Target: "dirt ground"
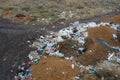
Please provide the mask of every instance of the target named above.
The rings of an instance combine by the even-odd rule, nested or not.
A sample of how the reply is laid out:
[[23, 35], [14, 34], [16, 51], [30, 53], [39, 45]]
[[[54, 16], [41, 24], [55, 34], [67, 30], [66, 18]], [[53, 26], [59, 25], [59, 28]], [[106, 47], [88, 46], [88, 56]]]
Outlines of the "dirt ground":
[[72, 68], [72, 62], [71, 61], [67, 61], [63, 58], [53, 57], [55, 56], [51, 57], [48, 57], [40, 60], [38, 65], [32, 65], [32, 71], [31, 71], [33, 75], [33, 80], [74, 80], [74, 78], [77, 74], [78, 76], [79, 70], [80, 69], [75, 66], [73, 70]]

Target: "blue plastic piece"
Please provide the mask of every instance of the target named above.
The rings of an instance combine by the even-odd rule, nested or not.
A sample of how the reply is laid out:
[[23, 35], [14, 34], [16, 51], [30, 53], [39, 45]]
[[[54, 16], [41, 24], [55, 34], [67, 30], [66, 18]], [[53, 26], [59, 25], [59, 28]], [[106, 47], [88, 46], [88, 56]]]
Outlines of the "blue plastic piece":
[[90, 71], [91, 74], [95, 74], [95, 70], [93, 69], [91, 70]]
[[100, 39], [98, 39], [99, 42], [104, 45], [108, 47], [110, 47], [110, 45], [106, 42]]

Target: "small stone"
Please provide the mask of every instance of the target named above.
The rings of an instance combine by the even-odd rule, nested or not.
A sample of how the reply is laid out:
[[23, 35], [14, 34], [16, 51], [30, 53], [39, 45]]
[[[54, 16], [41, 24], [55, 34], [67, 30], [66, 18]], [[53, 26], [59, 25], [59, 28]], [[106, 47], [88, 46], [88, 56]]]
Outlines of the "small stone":
[[75, 65], [73, 63], [71, 66], [73, 70]]

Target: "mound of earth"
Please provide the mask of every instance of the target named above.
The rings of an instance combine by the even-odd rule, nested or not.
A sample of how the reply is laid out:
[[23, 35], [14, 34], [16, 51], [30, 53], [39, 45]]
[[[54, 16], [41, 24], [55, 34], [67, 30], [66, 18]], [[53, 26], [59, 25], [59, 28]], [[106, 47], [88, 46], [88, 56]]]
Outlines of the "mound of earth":
[[107, 59], [108, 55], [108, 53], [113, 51], [111, 48], [107, 47], [99, 42], [98, 39], [100, 39], [106, 42], [112, 46], [120, 46], [120, 43], [117, 41], [113, 39], [112, 34], [116, 34], [117, 32], [117, 31], [109, 27], [105, 26], [104, 27], [90, 28], [86, 31], [88, 31], [88, 37], [86, 39], [86, 43], [85, 45], [87, 49], [87, 51], [79, 57], [77, 57], [77, 61], [78, 61], [85, 65], [93, 65], [100, 61], [101, 60]]
[[[112, 22], [118, 24], [120, 24], [120, 15], [116, 15], [116, 16], [106, 19], [105, 22]], [[117, 32], [118, 40], [120, 43], [120, 31]]]
[[88, 33], [89, 37], [93, 38], [100, 39], [106, 42], [112, 46], [119, 46], [120, 45], [118, 41], [114, 39], [113, 38], [112, 34], [117, 34], [117, 31], [116, 30], [106, 26], [102, 26], [104, 27], [90, 28], [87, 30], [89, 34]]
[[66, 56], [70, 56], [68, 57], [80, 55], [78, 53], [78, 48], [82, 46], [82, 45], [77, 42], [79, 41], [71, 40], [66, 40], [62, 42], [60, 42], [58, 43], [59, 47], [60, 48], [58, 48], [60, 52], [61, 52]]
[[116, 16], [106, 19], [105, 22], [112, 22], [118, 24], [120, 24], [120, 15], [116, 15]]
[[32, 68], [32, 71], [31, 71], [33, 75], [33, 80], [74, 80], [74, 78], [79, 72], [79, 68], [78, 68], [75, 66], [73, 70], [71, 66], [72, 64], [72, 62], [68, 61], [67, 61], [64, 59], [56, 57], [52, 56], [54, 57], [50, 57], [46, 58], [40, 60], [38, 65], [34, 65], [30, 68]]
[[[105, 22], [112, 22], [118, 24], [120, 24], [120, 15], [116, 15], [116, 16], [106, 19]], [[120, 31], [117, 31], [118, 40], [120, 43]]]

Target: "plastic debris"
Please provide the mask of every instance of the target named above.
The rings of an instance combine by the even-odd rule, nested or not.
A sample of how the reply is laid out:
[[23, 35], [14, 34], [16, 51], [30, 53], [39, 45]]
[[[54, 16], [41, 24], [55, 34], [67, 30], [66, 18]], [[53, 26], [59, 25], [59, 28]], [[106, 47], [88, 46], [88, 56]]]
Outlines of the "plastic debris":
[[113, 38], [113, 39], [117, 39], [117, 35], [116, 34], [112, 34]]
[[111, 53], [113, 54], [109, 54], [108, 60], [110, 61], [111, 59], [115, 54], [116, 53]]
[[80, 77], [79, 76], [75, 76], [75, 80], [80, 80]]
[[70, 57], [65, 57], [66, 60], [72, 61], [74, 57], [72, 56]]
[[100, 39], [98, 39], [99, 42], [104, 45], [108, 47], [110, 47], [110, 45], [106, 42]]
[[55, 56], [64, 57], [64, 54], [63, 54], [58, 51], [57, 51], [53, 53], [50, 53], [50, 56], [55, 55]]
[[109, 62], [120, 63], [120, 58], [119, 53], [114, 53], [116, 52], [112, 53], [109, 53], [108, 56], [108, 60]]
[[97, 27], [98, 26], [95, 22], [91, 22], [87, 24], [89, 25], [87, 26], [92, 27]]
[[120, 47], [116, 46], [110, 46], [111, 48], [116, 50], [119, 51], [120, 51]]
[[37, 52], [38, 51], [31, 51], [29, 55], [28, 56], [30, 60], [39, 59], [40, 59], [40, 57]]
[[120, 26], [119, 27], [118, 25], [117, 30], [120, 31]]
[[35, 59], [34, 62], [34, 64], [38, 64], [39, 63], [37, 59]]
[[[37, 56], [44, 54], [42, 53], [46, 53], [48, 55], [54, 55], [58, 56], [59, 54], [60, 58], [62, 56], [63, 58], [63, 54], [61, 54], [57, 49], [57, 45], [58, 47], [57, 43], [60, 42], [64, 41], [66, 39], [62, 38], [64, 37], [68, 39], [76, 40], [82, 45], [86, 44], [85, 43], [85, 39], [88, 35], [88, 32], [86, 30], [89, 28], [104, 26], [109, 26], [114, 29], [118, 29], [116, 28], [120, 26], [119, 25], [112, 23], [106, 23], [102, 22], [98, 23], [94, 22], [84, 23], [79, 23], [79, 21], [75, 21], [77, 22], [71, 23], [73, 24], [69, 27], [62, 29], [58, 32], [54, 32], [52, 31], [51, 30], [50, 35], [42, 36], [41, 35], [39, 39], [37, 39], [38, 41], [33, 42], [32, 47], [36, 47], [38, 48], [37, 52], [40, 54]], [[98, 39], [99, 42], [104, 45], [108, 47], [110, 47], [110, 45], [106, 42], [100, 39]], [[34, 57], [30, 55], [32, 54], [30, 52], [29, 57], [31, 61]], [[78, 53], [81, 54], [81, 51], [84, 51], [79, 49], [78, 48]], [[113, 35], [113, 36], [116, 40], [117, 36], [114, 34]], [[75, 48], [74, 44], [71, 48]], [[111, 47], [116, 49], [116, 47], [113, 46]]]
[[78, 53], [81, 54], [87, 50], [87, 48], [81, 47], [83, 48], [78, 48]]
[[17, 80], [18, 80], [18, 76], [14, 76], [14, 79]]
[[96, 71], [93, 69], [91, 69], [90, 72], [91, 74], [95, 74]]
[[75, 65], [73, 63], [71, 66], [73, 70], [75, 66]]

